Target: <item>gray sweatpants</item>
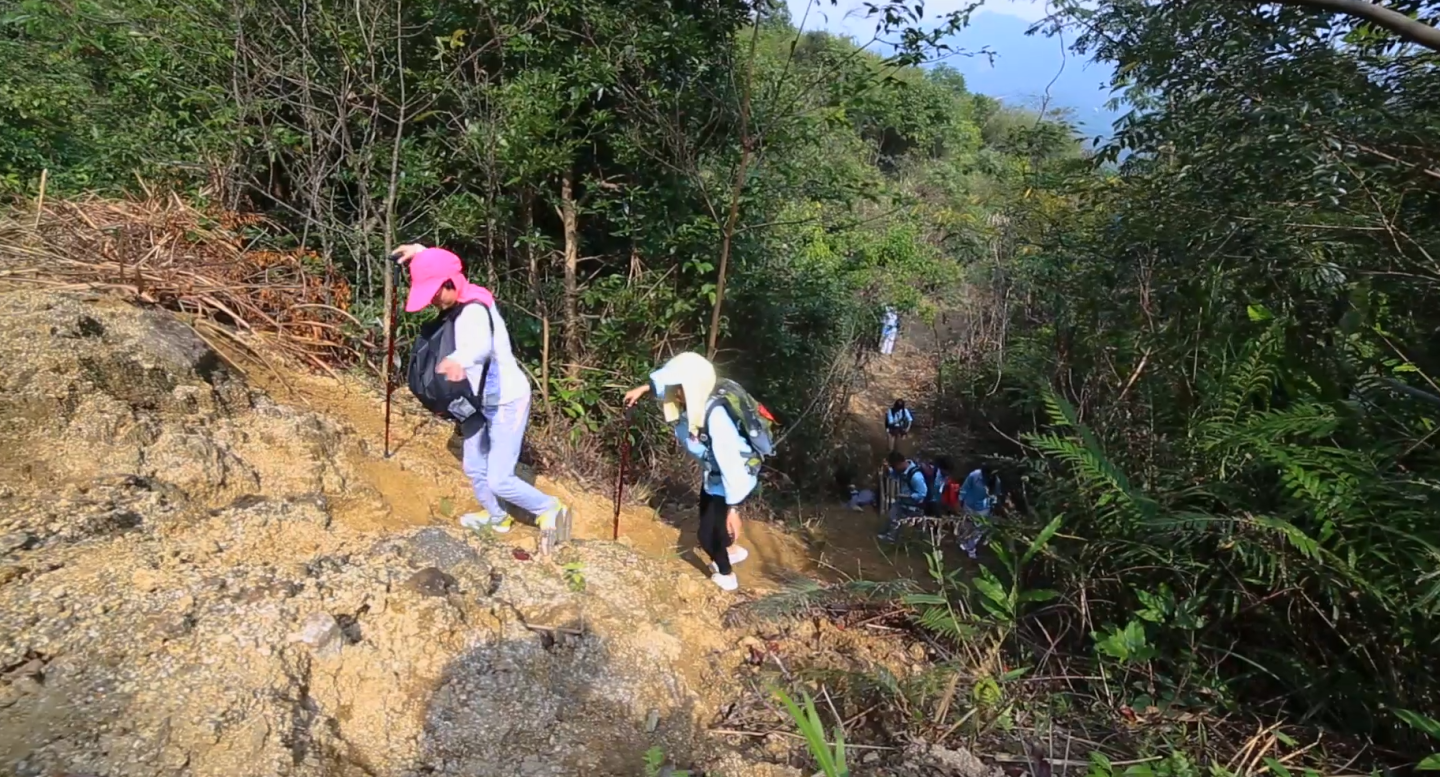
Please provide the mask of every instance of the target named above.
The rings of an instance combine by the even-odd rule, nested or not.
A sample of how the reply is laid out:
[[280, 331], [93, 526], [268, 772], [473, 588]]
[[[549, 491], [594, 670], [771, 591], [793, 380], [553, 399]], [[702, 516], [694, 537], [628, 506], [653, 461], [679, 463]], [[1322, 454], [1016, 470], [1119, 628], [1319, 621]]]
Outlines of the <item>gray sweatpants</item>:
[[556, 499], [541, 492], [514, 475], [528, 421], [530, 398], [528, 394], [523, 399], [496, 406], [485, 406], [484, 411], [488, 420], [486, 428], [464, 440], [462, 466], [464, 472], [470, 478], [477, 501], [494, 517], [506, 515], [497, 498], [505, 500], [516, 507], [537, 516], [555, 506]]

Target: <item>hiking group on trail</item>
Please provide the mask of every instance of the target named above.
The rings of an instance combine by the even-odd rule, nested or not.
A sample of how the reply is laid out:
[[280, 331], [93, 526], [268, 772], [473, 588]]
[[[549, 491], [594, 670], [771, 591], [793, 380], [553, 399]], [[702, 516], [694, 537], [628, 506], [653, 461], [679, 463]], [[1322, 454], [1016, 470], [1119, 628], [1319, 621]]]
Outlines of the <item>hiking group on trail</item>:
[[[887, 456], [883, 476], [896, 484], [894, 494], [885, 510], [885, 523], [879, 535], [881, 541], [889, 543], [899, 542], [902, 528], [956, 516], [961, 519], [956, 527], [958, 545], [972, 559], [977, 558], [977, 549], [987, 538], [993, 528], [992, 519], [993, 511], [1000, 498], [1000, 481], [998, 475], [987, 472], [984, 466], [977, 467], [967, 474], [963, 481], [958, 482], [951, 477], [951, 462], [944, 457], [918, 462], [893, 449]], [[852, 495], [852, 503], [859, 500]]]
[[[999, 476], [978, 465], [961, 481], [952, 478], [949, 459], [944, 457], [918, 462], [895, 449], [886, 456], [882, 476], [891, 487], [891, 498], [879, 500], [886, 519], [878, 537], [882, 542], [899, 542], [901, 529], [926, 524], [937, 532], [953, 528], [959, 548], [974, 559], [994, 526], [992, 516], [1001, 496]], [[858, 510], [868, 494], [851, 488], [851, 507]], [[953, 518], [960, 518], [950, 528], [949, 521]]]
[[[508, 532], [514, 523], [500, 499], [535, 516], [542, 554], [569, 539], [572, 521], [569, 506], [520, 479], [515, 473], [529, 419], [532, 387], [515, 356], [506, 324], [490, 291], [467, 280], [460, 257], [445, 249], [408, 243], [394, 250], [392, 258], [409, 272], [405, 311], [411, 314], [435, 306], [439, 315], [423, 326], [413, 345], [406, 370], [408, 387], [426, 409], [450, 421], [463, 441], [462, 467], [484, 512], [469, 512], [459, 519], [464, 528]], [[756, 490], [761, 464], [774, 450], [774, 417], [737, 382], [719, 377], [711, 360], [692, 352], [679, 353], [649, 375], [649, 381], [626, 392], [623, 404], [632, 408], [647, 393], [654, 395], [679, 446], [700, 464], [697, 540], [709, 560], [710, 580], [727, 592], [739, 588], [734, 567], [749, 556], [737, 542], [741, 536], [740, 509]], [[959, 484], [951, 480], [949, 461], [915, 462], [898, 450], [898, 443], [909, 434], [915, 418], [902, 399], [886, 410], [885, 425], [890, 442], [884, 478], [899, 482], [879, 539], [898, 542], [902, 528], [929, 517], [960, 514], [973, 529], [960, 542], [972, 559], [990, 529], [989, 520], [999, 487], [978, 467]], [[881, 351], [892, 351], [899, 318], [887, 307]], [[851, 508], [884, 501], [850, 486]]]

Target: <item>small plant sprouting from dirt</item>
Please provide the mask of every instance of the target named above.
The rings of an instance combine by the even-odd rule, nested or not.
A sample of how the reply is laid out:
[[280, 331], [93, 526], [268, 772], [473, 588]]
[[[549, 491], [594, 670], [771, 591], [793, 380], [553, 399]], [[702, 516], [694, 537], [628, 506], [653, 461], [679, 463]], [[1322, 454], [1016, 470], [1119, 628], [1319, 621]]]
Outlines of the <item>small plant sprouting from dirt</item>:
[[644, 770], [645, 777], [690, 777], [691, 773], [687, 771], [677, 770], [666, 763], [667, 759], [663, 748], [657, 745], [652, 747], [645, 753]]
[[567, 562], [562, 565], [562, 574], [570, 590], [577, 593], [583, 593], [586, 589], [587, 583], [584, 574], [584, 563], [577, 560]]

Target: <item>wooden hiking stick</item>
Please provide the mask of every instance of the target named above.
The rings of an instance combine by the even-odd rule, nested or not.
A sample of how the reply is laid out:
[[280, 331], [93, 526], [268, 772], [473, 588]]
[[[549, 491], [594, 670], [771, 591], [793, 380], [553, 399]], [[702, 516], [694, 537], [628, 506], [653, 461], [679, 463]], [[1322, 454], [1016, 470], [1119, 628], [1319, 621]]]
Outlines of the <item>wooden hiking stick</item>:
[[620, 453], [620, 460], [615, 490], [614, 503], [613, 532], [612, 540], [617, 542], [620, 532], [620, 519], [625, 475], [628, 467], [630, 448], [630, 439], [629, 435], [633, 413], [633, 408], [627, 408], [624, 414], [624, 425], [622, 431], [622, 439]]
[[391, 412], [395, 366], [394, 362], [395, 334], [398, 323], [398, 301], [400, 294], [400, 271], [402, 264], [393, 253], [390, 258], [396, 262], [388, 271], [393, 273], [394, 278], [390, 303], [389, 322], [386, 333], [385, 394], [384, 429], [384, 458], [388, 459], [392, 454], [390, 446]]

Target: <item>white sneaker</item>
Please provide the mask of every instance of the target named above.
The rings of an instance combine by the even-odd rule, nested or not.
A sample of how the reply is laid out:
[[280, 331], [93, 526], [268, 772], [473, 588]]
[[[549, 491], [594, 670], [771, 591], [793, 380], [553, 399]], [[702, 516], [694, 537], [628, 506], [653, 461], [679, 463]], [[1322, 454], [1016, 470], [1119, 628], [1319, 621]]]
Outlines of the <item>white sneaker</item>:
[[477, 530], [498, 524], [505, 520], [505, 516], [491, 516], [488, 512], [482, 513], [471, 512], [464, 515], [459, 519], [459, 523], [465, 528], [473, 530]]
[[738, 589], [738, 580], [735, 574], [725, 575], [720, 575], [718, 572], [711, 575], [711, 580], [724, 591], [734, 591]]
[[[730, 547], [727, 551], [730, 563], [733, 566], [747, 559], [749, 555], [747, 549], [737, 545]], [[718, 565], [712, 561], [708, 563], [709, 571], [713, 574], [718, 574]]]
[[569, 542], [572, 524], [568, 506], [557, 500], [552, 508], [537, 516], [536, 524], [540, 532], [540, 540], [538, 550], [541, 555], [548, 555], [559, 545]]

